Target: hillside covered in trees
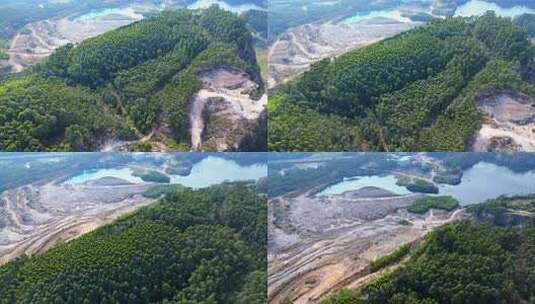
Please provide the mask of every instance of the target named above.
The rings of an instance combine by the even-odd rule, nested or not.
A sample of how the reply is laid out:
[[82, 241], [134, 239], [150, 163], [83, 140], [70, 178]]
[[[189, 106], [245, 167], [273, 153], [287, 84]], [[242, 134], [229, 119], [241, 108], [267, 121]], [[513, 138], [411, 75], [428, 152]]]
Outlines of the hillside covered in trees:
[[[448, 303], [529, 303], [535, 299], [535, 220], [534, 215], [535, 199], [533, 195], [506, 198], [502, 197], [469, 207], [468, 212], [474, 216], [471, 220], [458, 221], [439, 227], [426, 236], [422, 243], [410, 250], [410, 256], [406, 261], [402, 261], [398, 268], [385, 274], [365, 285], [360, 290], [342, 290], [334, 296], [325, 300], [321, 304], [408, 303], [421, 304]], [[510, 221], [502, 221], [507, 217]]]
[[228, 183], [196, 191], [173, 188], [159, 202], [128, 215], [70, 242], [59, 245], [38, 256], [19, 258], [0, 267], [0, 303], [179, 303], [220, 303], [261, 304], [266, 302], [266, 232], [267, 205], [265, 196], [256, 194], [253, 183]]
[[[205, 10], [182, 10], [163, 13], [87, 40], [78, 45], [69, 44], [56, 50], [47, 60], [21, 73], [13, 75], [0, 84], [0, 150], [8, 151], [83, 150], [98, 150], [108, 141], [135, 142], [143, 138], [150, 138], [151, 142], [130, 146], [131, 150], [150, 150], [152, 141], [169, 150], [189, 150], [191, 142], [190, 127], [188, 116], [191, 97], [201, 89], [202, 84], [198, 74], [202, 71], [220, 67], [228, 67], [245, 73], [257, 86], [256, 91], [250, 93], [251, 97], [261, 95], [262, 83], [252, 43], [252, 37], [244, 18], [215, 7]], [[254, 126], [242, 133], [250, 138], [258, 127]]]
[[276, 93], [270, 96], [268, 148], [273, 151], [349, 151], [354, 150], [395, 151], [463, 151], [469, 149], [469, 144], [482, 126], [482, 117], [477, 105], [478, 97], [504, 92], [535, 98], [535, 87], [533, 79], [535, 49], [528, 36], [529, 19], [517, 20], [515, 25], [511, 19], [498, 17], [491, 11], [481, 17], [436, 19], [428, 24], [360, 49], [353, 50], [335, 59], [325, 59], [312, 65], [311, 69], [300, 77], [278, 88]]

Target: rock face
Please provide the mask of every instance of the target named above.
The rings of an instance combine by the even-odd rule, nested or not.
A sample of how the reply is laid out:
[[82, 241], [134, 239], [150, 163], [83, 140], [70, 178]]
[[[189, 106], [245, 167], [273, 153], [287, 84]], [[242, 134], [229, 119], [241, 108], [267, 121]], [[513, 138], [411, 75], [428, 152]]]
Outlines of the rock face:
[[531, 219], [535, 219], [535, 215], [525, 212], [515, 212], [506, 212], [494, 214], [490, 212], [485, 212], [475, 215], [475, 218], [477, 222], [490, 224], [505, 227], [520, 225]]
[[189, 115], [191, 139], [191, 147], [193, 151], [204, 150], [211, 150], [222, 151], [239, 149], [239, 144], [244, 137], [250, 133], [267, 104], [267, 95], [263, 95], [258, 99], [254, 98], [261, 89], [260, 85], [255, 82], [244, 72], [230, 67], [216, 67], [198, 72], [198, 77], [204, 87], [192, 97]]
[[535, 100], [526, 95], [506, 92], [496, 92], [498, 93], [476, 95], [477, 105], [482, 114], [483, 120], [482, 127], [476, 137], [472, 146], [472, 150], [478, 152], [513, 151], [535, 151]]

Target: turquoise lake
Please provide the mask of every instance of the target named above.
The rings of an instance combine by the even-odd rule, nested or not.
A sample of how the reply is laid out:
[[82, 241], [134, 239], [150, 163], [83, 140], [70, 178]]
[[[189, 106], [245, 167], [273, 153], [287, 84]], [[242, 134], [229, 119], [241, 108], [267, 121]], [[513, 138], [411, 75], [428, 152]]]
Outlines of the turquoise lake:
[[[501, 195], [512, 195], [531, 194], [535, 193], [535, 172], [531, 171], [526, 173], [515, 173], [506, 167], [494, 165], [490, 163], [480, 162], [464, 172], [460, 185], [439, 185], [439, 195], [449, 195], [455, 198], [463, 205], [467, 205], [482, 202], [486, 200], [495, 198]], [[361, 176], [350, 178], [336, 184], [330, 186], [315, 195], [320, 196], [338, 194], [351, 190], [356, 190], [366, 187], [379, 187], [400, 195], [412, 193], [404, 187], [396, 185], [396, 178], [392, 175], [386, 175], [384, 176]]]
[[[174, 175], [169, 175], [172, 184], [179, 184], [196, 189], [206, 187], [228, 181], [256, 180], [267, 175], [267, 166], [258, 164], [247, 166], [239, 166], [236, 162], [217, 157], [210, 156], [193, 165], [190, 175], [186, 176]], [[99, 179], [105, 177], [112, 177], [119, 178], [134, 183], [143, 183], [142, 179], [132, 175], [132, 169], [127, 167], [118, 168], [87, 170], [62, 182], [65, 184], [76, 184]]]
[[526, 13], [535, 13], [535, 10], [529, 8], [525, 6], [516, 6], [509, 8], [503, 8], [498, 5], [494, 3], [485, 1], [477, 0], [473, 0], [468, 2], [463, 5], [459, 6], [455, 12], [455, 16], [461, 16], [466, 17], [475, 16], [479, 16], [490, 10], [494, 11], [498, 15], [504, 17], [514, 17]]
[[411, 192], [404, 187], [395, 184], [397, 181], [394, 175], [377, 176], [376, 175], [372, 176], [360, 176], [351, 178], [347, 178], [343, 181], [336, 184], [330, 186], [315, 195], [320, 196], [326, 196], [336, 194], [340, 194], [344, 192], [352, 190], [357, 190], [366, 187], [378, 187], [392, 192], [399, 195], [410, 194]]

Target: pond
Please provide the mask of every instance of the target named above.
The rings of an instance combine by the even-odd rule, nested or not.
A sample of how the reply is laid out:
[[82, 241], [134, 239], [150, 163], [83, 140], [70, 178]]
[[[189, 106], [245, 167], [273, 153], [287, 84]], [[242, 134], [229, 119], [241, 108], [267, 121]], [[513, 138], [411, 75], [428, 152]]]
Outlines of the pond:
[[454, 197], [463, 205], [477, 203], [503, 195], [509, 195], [528, 194], [535, 193], [535, 172], [531, 171], [526, 173], [516, 173], [505, 167], [483, 162], [481, 162], [464, 172], [460, 185], [439, 185], [439, 195], [449, 195]]
[[[206, 187], [228, 181], [258, 180], [258, 179], [267, 175], [267, 168], [265, 164], [256, 164], [248, 166], [241, 166], [233, 161], [217, 157], [209, 156], [194, 165], [189, 176], [169, 175], [172, 184], [179, 184], [196, 189]], [[126, 167], [120, 168], [99, 169], [91, 170], [85, 170], [80, 174], [74, 176], [63, 182], [65, 184], [74, 184], [81, 183], [106, 177], [112, 177], [119, 178], [134, 183], [142, 183], [141, 178], [132, 175], [133, 169]]]
[[399, 195], [410, 194], [411, 192], [404, 187], [396, 184], [397, 180], [394, 175], [389, 175], [379, 176], [375, 175], [373, 176], [359, 176], [351, 178], [347, 178], [343, 181], [336, 184], [330, 186], [321, 191], [316, 194], [318, 196], [326, 196], [331, 195], [340, 194], [344, 192], [352, 190], [357, 190], [366, 187], [376, 187], [384, 189], [392, 192]]
[[495, 11], [496, 14], [503, 17], [514, 17], [526, 13], [535, 13], [535, 9], [531, 9], [525, 6], [515, 6], [508, 8], [504, 8], [494, 3], [480, 0], [472, 0], [458, 7], [455, 12], [455, 16], [469, 17], [472, 16], [478, 16], [482, 15], [489, 10]]

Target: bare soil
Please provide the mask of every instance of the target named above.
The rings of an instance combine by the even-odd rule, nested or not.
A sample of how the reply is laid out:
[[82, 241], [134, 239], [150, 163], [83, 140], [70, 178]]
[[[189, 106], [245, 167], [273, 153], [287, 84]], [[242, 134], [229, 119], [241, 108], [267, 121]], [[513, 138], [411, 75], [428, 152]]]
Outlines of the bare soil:
[[360, 48], [410, 29], [421, 23], [413, 22], [403, 22], [382, 18], [377, 18], [364, 22], [345, 24], [340, 23], [336, 20], [322, 21], [290, 28], [277, 39], [269, 48], [269, 70], [268, 87], [272, 88], [291, 79], [307, 70], [312, 63], [325, 58], [332, 58], [356, 48]]
[[38, 254], [59, 243], [66, 242], [105, 224], [109, 223], [121, 215], [151, 203], [155, 200], [145, 198], [141, 194], [149, 188], [151, 184], [132, 184], [116, 178], [103, 178], [99, 180], [73, 185], [62, 184], [57, 180], [36, 183], [4, 191], [0, 197], [0, 204], [2, 208], [0, 212], [0, 264], [4, 264], [22, 254], [32, 255]]
[[374, 187], [368, 187], [355, 191], [349, 191], [342, 194], [325, 197], [313, 196], [314, 189], [287, 194], [269, 201], [268, 274], [268, 302], [273, 304], [288, 301], [292, 303], [317, 303], [324, 297], [342, 288], [357, 288], [379, 274], [370, 272], [368, 265], [370, 261], [390, 253], [403, 244], [417, 242], [435, 227], [462, 216], [463, 210], [451, 212], [432, 210], [425, 214], [418, 215], [407, 212], [405, 208], [409, 206], [423, 194], [396, 195], [388, 191]]
[[482, 114], [483, 120], [482, 127], [475, 139], [472, 146], [472, 150], [477, 152], [496, 151], [535, 151], [535, 100], [527, 95], [503, 93], [498, 93], [490, 95], [482, 96], [478, 99], [477, 104]]
[[[195, 151], [202, 150], [212, 150], [223, 151], [237, 148], [242, 135], [250, 123], [255, 121], [265, 109], [267, 102], [267, 95], [263, 95], [258, 101], [251, 96], [259, 89], [259, 85], [250, 79], [248, 75], [242, 71], [228, 67], [219, 67], [199, 72], [198, 76], [203, 85], [202, 89], [192, 97], [189, 115], [191, 139], [191, 149]], [[206, 134], [207, 129], [205, 118], [209, 117], [213, 123], [211, 129], [217, 131]]]

